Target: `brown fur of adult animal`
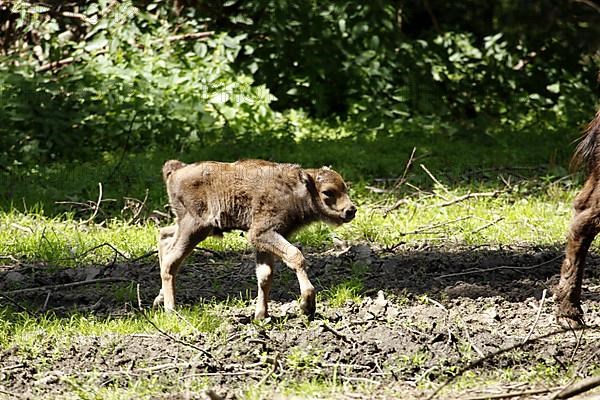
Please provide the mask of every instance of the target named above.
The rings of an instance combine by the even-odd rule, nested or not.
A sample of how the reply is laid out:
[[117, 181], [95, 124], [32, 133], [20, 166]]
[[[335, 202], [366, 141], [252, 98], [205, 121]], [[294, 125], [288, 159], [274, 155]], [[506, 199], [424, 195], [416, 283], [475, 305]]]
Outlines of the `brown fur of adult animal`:
[[585, 165], [587, 176], [584, 186], [574, 200], [574, 215], [570, 226], [564, 261], [561, 267], [560, 281], [555, 290], [555, 298], [558, 305], [557, 312], [557, 318], [561, 324], [574, 327], [583, 324], [583, 312], [581, 306], [581, 295], [583, 274], [586, 257], [590, 246], [600, 229], [600, 108], [594, 118], [587, 127], [575, 151], [572, 161], [574, 169]]
[[178, 160], [170, 160], [163, 165], [163, 173], [171, 206], [176, 218], [176, 224], [160, 230], [158, 241], [162, 287], [154, 302], [155, 307], [163, 303], [167, 311], [173, 310], [175, 305], [175, 281], [177, 272], [182, 262], [195, 246], [209, 235], [219, 236], [224, 232], [235, 229], [247, 231], [248, 240], [256, 248], [256, 274], [258, 282], [258, 295], [255, 316], [258, 320], [268, 315], [268, 302], [275, 259], [280, 259], [297, 274], [301, 293], [301, 311], [313, 318], [316, 309], [315, 290], [306, 273], [305, 260], [300, 250], [287, 241], [286, 237], [298, 228], [318, 220], [337, 225], [351, 221], [355, 216], [356, 208], [348, 196], [346, 183], [337, 172], [325, 167], [318, 169], [304, 169], [292, 164], [279, 164], [261, 160], [244, 160], [232, 163], [225, 163], [209, 161], [187, 165]]

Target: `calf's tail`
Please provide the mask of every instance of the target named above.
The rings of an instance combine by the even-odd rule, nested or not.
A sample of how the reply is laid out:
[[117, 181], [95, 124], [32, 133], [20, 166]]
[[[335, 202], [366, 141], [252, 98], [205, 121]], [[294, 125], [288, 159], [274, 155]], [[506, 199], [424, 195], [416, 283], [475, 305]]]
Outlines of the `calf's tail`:
[[186, 166], [186, 164], [180, 161], [176, 160], [168, 160], [170, 161], [166, 161], [164, 165], [163, 164], [162, 172], [164, 180], [167, 181], [168, 177], [175, 171], [185, 166]]
[[600, 148], [599, 144], [600, 128], [600, 110], [599, 108], [593, 120], [587, 126], [576, 148], [571, 161], [571, 167], [574, 171], [583, 165], [585, 167], [588, 174], [596, 174], [600, 175], [600, 170], [596, 171], [600, 165]]

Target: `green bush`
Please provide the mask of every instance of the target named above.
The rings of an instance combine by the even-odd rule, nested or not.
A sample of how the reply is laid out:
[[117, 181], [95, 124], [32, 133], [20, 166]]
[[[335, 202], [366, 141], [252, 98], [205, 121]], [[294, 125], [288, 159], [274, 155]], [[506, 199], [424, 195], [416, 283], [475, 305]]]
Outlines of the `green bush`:
[[3, 58], [0, 63], [6, 70], [0, 74], [0, 119], [5, 122], [0, 126], [1, 145], [0, 164], [6, 165], [34, 161], [42, 162], [62, 158], [89, 158], [101, 152], [123, 147], [130, 151], [140, 151], [148, 146], [179, 146], [192, 143], [213, 143], [217, 140], [230, 140], [268, 130], [276, 116], [268, 106], [273, 97], [264, 85], [254, 85], [251, 77], [237, 72], [230, 66], [241, 49], [243, 36], [231, 37], [224, 34], [214, 34], [204, 41], [184, 42], [169, 39], [172, 27], [167, 19], [151, 14], [124, 1], [104, 16], [93, 3], [84, 10], [88, 18], [98, 17], [98, 21], [82, 40], [64, 43], [53, 19], [28, 20], [30, 29], [47, 34], [49, 39], [40, 51], [48, 56], [60, 50], [60, 55], [67, 54], [74, 59], [64, 67], [40, 72], [44, 67], [33, 58], [18, 63], [10, 57]]

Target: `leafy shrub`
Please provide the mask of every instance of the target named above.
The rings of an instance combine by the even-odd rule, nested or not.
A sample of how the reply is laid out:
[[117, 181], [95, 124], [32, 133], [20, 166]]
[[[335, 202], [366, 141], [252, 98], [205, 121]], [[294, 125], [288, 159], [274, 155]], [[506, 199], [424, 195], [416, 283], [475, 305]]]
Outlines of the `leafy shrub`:
[[[233, 140], [268, 128], [276, 116], [268, 106], [273, 97], [264, 85], [253, 85], [253, 79], [232, 69], [231, 64], [241, 49], [242, 36], [232, 37], [222, 34], [215, 34], [204, 41], [184, 42], [171, 38], [171, 26], [167, 19], [146, 12], [124, 1], [104, 15], [94, 3], [84, 10], [85, 17], [98, 19], [82, 40], [64, 43], [63, 33], [53, 19], [28, 19], [29, 28], [49, 37], [38, 52], [46, 56], [41, 64], [32, 54], [25, 63], [6, 56], [0, 62], [7, 70], [0, 74], [0, 119], [5, 122], [0, 127], [1, 145], [0, 164], [11, 165], [11, 159], [19, 163], [37, 160], [42, 162], [59, 158], [81, 158], [122, 147], [134, 152], [150, 145], [180, 146], [186, 143], [212, 143], [217, 140]], [[57, 53], [60, 58], [67, 54], [73, 59], [61, 68], [48, 68], [50, 56]]]

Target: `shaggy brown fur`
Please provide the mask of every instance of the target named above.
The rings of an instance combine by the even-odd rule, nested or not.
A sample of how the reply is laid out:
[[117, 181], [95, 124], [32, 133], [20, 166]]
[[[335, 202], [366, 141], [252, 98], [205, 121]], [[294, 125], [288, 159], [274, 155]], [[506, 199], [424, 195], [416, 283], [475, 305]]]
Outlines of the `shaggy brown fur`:
[[210, 235], [218, 235], [233, 229], [248, 231], [248, 239], [256, 250], [256, 273], [258, 281], [258, 295], [255, 318], [263, 318], [268, 315], [267, 303], [271, 286], [273, 265], [277, 257], [295, 271], [300, 285], [302, 311], [312, 317], [316, 308], [314, 288], [308, 278], [302, 253], [285, 239], [293, 231], [309, 223], [320, 220], [337, 225], [351, 221], [355, 216], [356, 208], [348, 196], [346, 184], [338, 173], [328, 168], [314, 169], [303, 169], [293, 164], [279, 164], [261, 160], [245, 160], [232, 163], [204, 162], [188, 165], [176, 160], [170, 160], [163, 165], [163, 173], [172, 209], [176, 216], [176, 225], [160, 229], [158, 246], [162, 288], [154, 302], [155, 306], [164, 303], [165, 310], [173, 310], [175, 303], [175, 278], [180, 264], [196, 245]]
[[574, 201], [574, 216], [570, 227], [565, 257], [561, 267], [560, 281], [555, 290], [555, 297], [558, 305], [557, 316], [560, 323], [572, 326], [583, 325], [583, 313], [581, 307], [581, 296], [583, 272], [585, 261], [589, 247], [600, 229], [600, 186], [598, 182], [600, 178], [600, 148], [599, 144], [600, 128], [600, 108], [595, 117], [587, 127], [581, 140], [577, 147], [573, 157], [572, 165], [577, 168], [583, 164], [587, 170], [587, 179], [583, 188]]

